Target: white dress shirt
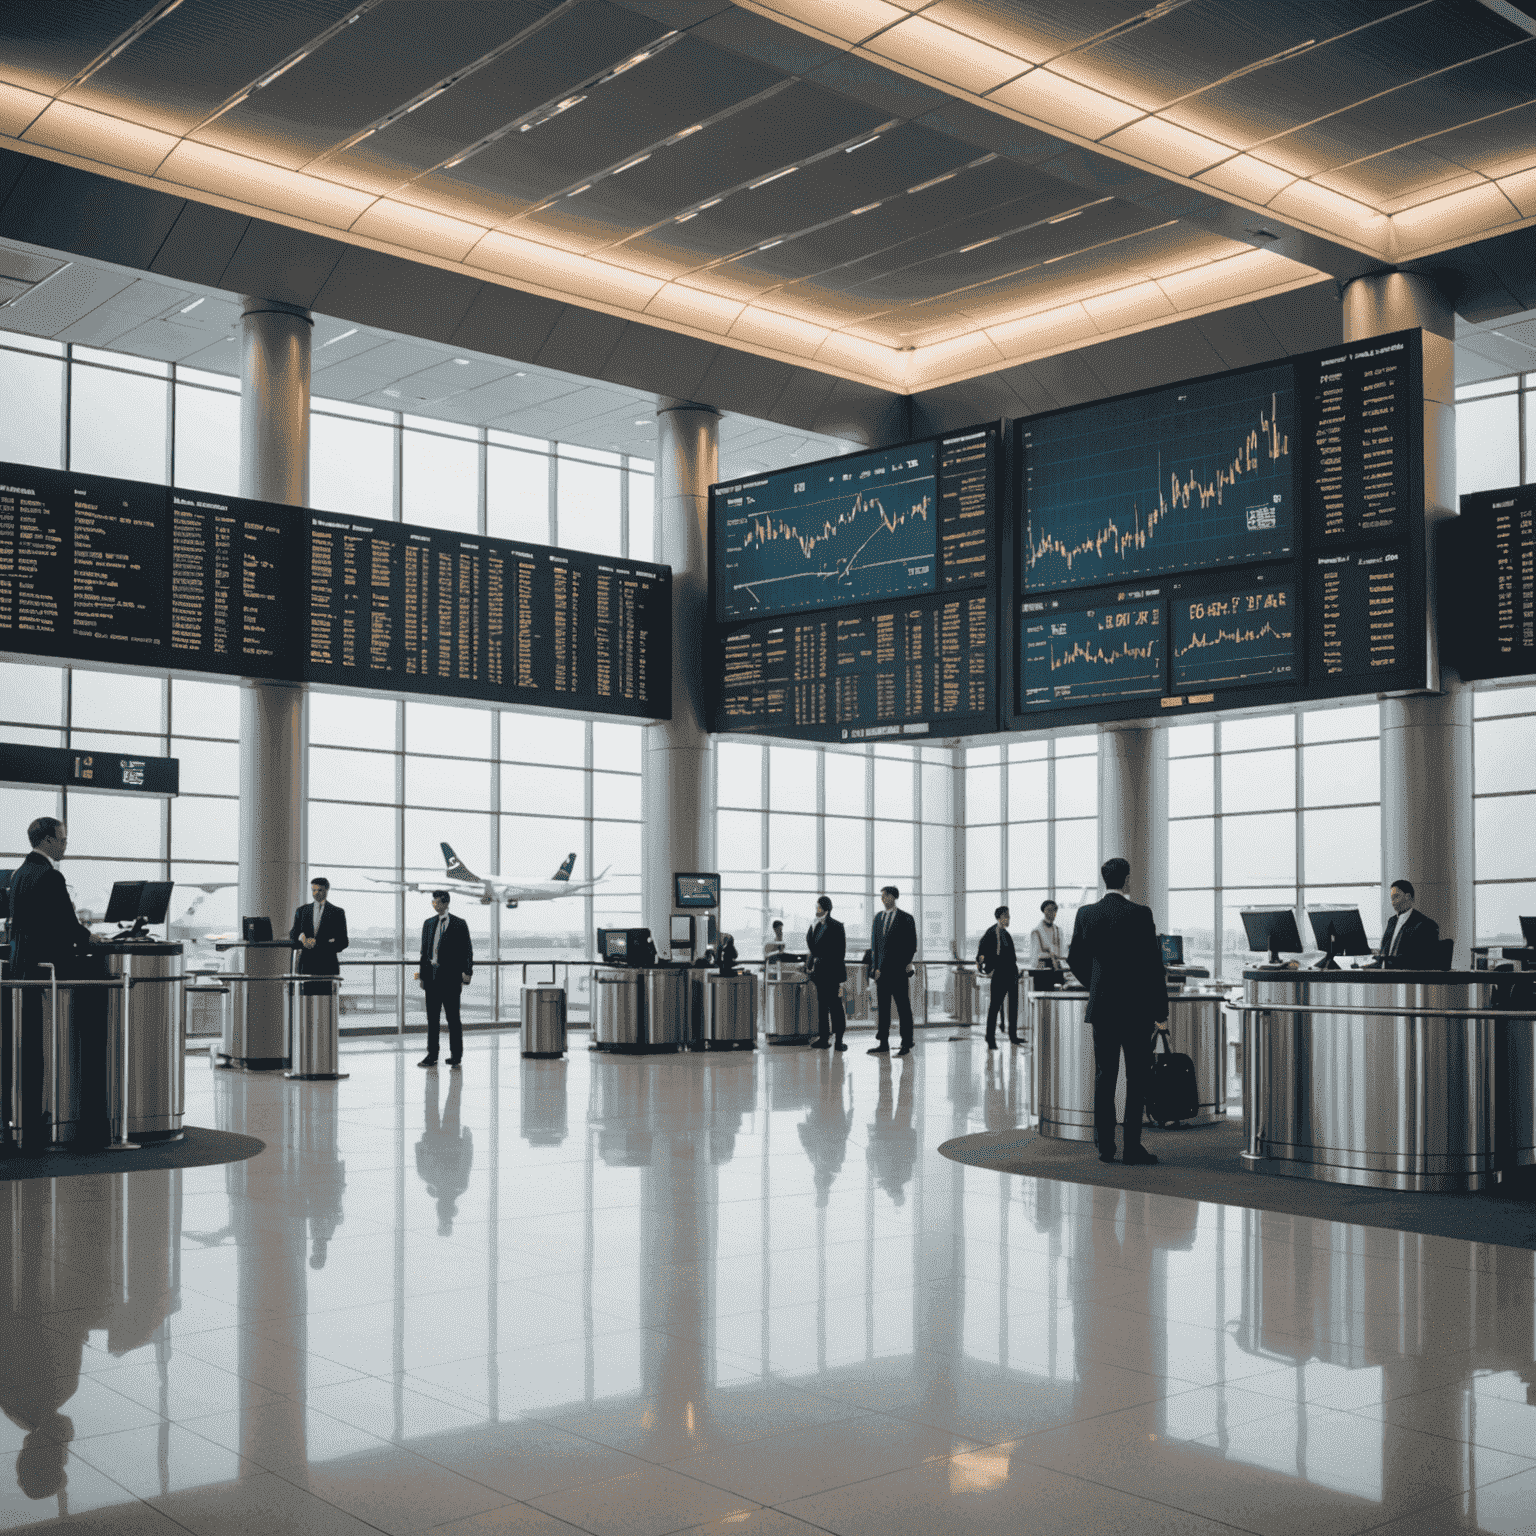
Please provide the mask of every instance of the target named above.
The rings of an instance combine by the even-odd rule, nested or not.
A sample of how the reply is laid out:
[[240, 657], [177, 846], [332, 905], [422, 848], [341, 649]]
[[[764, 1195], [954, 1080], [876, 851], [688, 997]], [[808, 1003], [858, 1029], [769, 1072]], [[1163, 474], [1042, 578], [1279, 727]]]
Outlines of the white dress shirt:
[[1049, 925], [1043, 920], [1030, 931], [1031, 952], [1030, 959], [1031, 969], [1046, 966], [1061, 968], [1064, 958], [1061, 942], [1061, 928], [1057, 925]]

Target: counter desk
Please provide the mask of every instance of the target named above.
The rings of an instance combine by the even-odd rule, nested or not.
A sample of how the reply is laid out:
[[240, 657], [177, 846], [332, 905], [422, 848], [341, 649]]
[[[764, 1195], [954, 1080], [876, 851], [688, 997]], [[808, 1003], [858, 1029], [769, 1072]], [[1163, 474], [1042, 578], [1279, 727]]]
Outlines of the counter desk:
[[[1088, 993], [1077, 987], [1026, 994], [1034, 1056], [1031, 1107], [1043, 1136], [1089, 1142], [1093, 1140], [1094, 1053], [1091, 1027], [1086, 1018]], [[1188, 1124], [1207, 1124], [1225, 1118], [1226, 1023], [1222, 993], [1182, 992], [1169, 995], [1169, 1036], [1172, 1051], [1189, 1055], [1194, 1063], [1200, 1111]], [[1123, 1065], [1117, 1083], [1116, 1122], [1124, 1116], [1125, 1084]]]
[[1452, 1191], [1477, 1189], [1495, 1182], [1501, 1169], [1536, 1163], [1536, 1018], [1483, 1017], [1482, 1010], [1510, 1013], [1535, 1005], [1516, 973], [1346, 970], [1330, 971], [1255, 969], [1245, 973], [1246, 1031], [1243, 1057], [1244, 1165], [1255, 1171], [1395, 1190]]

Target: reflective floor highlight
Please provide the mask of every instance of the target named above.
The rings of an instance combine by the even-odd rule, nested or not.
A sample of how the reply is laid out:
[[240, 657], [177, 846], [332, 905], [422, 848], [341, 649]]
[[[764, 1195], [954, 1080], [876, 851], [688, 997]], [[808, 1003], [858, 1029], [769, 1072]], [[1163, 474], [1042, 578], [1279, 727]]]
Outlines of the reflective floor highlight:
[[797, 1533], [1389, 1533], [1536, 1532], [1536, 1253], [976, 1170], [936, 1153], [949, 1136], [1025, 1123], [1027, 1056], [948, 1043], [935, 1031], [904, 1061], [801, 1049], [648, 1059], [592, 1055], [578, 1034], [568, 1061], [521, 1061], [515, 1034], [470, 1037], [462, 1073], [416, 1068], [421, 1041], [349, 1044], [344, 1083], [302, 1083], [188, 1067], [189, 1121], [262, 1137], [267, 1151], [223, 1167], [2, 1184], [0, 1526], [156, 1536], [297, 1532], [653, 1536], [682, 1530], [769, 1536]]

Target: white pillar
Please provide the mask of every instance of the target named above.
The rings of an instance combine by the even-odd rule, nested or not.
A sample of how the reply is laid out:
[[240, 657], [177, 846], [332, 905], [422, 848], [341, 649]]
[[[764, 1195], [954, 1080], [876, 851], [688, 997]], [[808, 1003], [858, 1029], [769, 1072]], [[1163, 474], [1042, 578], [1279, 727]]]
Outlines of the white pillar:
[[[275, 934], [285, 935], [295, 907], [307, 894], [306, 847], [307, 781], [307, 695], [302, 685], [245, 679], [241, 693], [238, 851], [239, 915], [271, 917]], [[242, 366], [240, 491], [246, 497], [297, 506], [308, 503], [311, 321], [306, 311], [278, 302], [246, 298], [242, 323]], [[253, 989], [247, 1015], [247, 1062], [275, 1067], [287, 1054], [282, 1010], [266, 987]], [[287, 969], [287, 956], [281, 951], [249, 951], [245, 969], [263, 966], [275, 974]]]
[[[1415, 886], [1418, 905], [1439, 923], [1441, 936], [1456, 938], [1455, 965], [1469, 964], [1469, 948], [1474, 943], [1472, 693], [1442, 666], [1441, 694], [1383, 700], [1380, 710], [1382, 921], [1390, 915], [1387, 892], [1393, 879], [1408, 878]], [[1388, 271], [1356, 279], [1344, 290], [1343, 340], [1356, 341], [1396, 330], [1422, 328], [1424, 349], [1425, 518], [1430, 586], [1429, 629], [1432, 638], [1437, 630], [1432, 526], [1456, 510], [1456, 458], [1454, 420], [1454, 310], [1429, 277]]]
[[718, 479], [718, 414], [708, 406], [662, 398], [657, 405], [656, 518], [661, 534], [661, 560], [673, 570], [672, 720], [646, 727], [643, 765], [642, 920], [665, 952], [672, 901], [671, 876], [674, 871], [714, 869], [713, 824], [707, 813], [708, 740], [702, 656], [706, 626], [708, 486]]
[[1098, 775], [1099, 796], [1098, 845], [1100, 864], [1117, 855], [1132, 865], [1127, 894], [1152, 908], [1160, 932], [1165, 931], [1168, 918], [1168, 756], [1166, 731], [1153, 727], [1117, 728], [1104, 725], [1099, 732]]

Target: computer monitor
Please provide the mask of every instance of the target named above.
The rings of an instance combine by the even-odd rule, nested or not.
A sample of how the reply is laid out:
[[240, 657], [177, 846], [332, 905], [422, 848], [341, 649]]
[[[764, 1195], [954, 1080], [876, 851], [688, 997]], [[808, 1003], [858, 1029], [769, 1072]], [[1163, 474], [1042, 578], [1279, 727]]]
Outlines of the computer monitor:
[[248, 943], [273, 942], [273, 926], [270, 917], [258, 916], [247, 916], [242, 918], [241, 932], [243, 940]]
[[600, 958], [611, 963], [625, 963], [628, 957], [628, 930], [620, 929], [600, 929], [598, 933], [598, 943]]
[[1174, 967], [1181, 967], [1184, 963], [1183, 936], [1174, 934], [1160, 934], [1159, 939], [1165, 966]]
[[1536, 916], [1520, 916], [1519, 921], [1523, 937], [1527, 947], [1536, 947]]
[[690, 913], [673, 913], [670, 917], [670, 948], [674, 950], [683, 949], [692, 950], [695, 942], [695, 920]]
[[132, 923], [138, 919], [148, 881], [117, 881], [113, 885], [103, 920], [107, 922]]
[[1302, 954], [1304, 947], [1296, 924], [1294, 910], [1288, 906], [1242, 909], [1241, 916], [1251, 952], [1267, 952], [1267, 965], [1281, 966], [1280, 953]]
[[1364, 956], [1372, 952], [1358, 907], [1324, 904], [1307, 906], [1307, 915], [1318, 948], [1326, 951], [1318, 969], [1338, 969], [1333, 959], [1337, 955]]
[[720, 902], [721, 878], [718, 873], [674, 873], [674, 906], [681, 910], [717, 910]]
[[155, 925], [164, 923], [167, 919], [175, 882], [167, 881], [146, 881], [138, 917], [144, 924]]

